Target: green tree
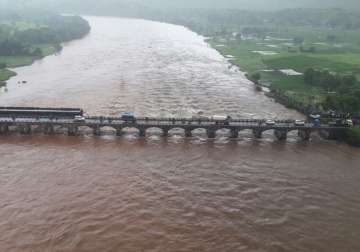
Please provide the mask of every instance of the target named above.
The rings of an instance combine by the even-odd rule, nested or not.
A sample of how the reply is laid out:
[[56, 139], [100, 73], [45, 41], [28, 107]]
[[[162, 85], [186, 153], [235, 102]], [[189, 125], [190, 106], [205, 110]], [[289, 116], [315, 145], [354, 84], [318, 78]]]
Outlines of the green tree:
[[347, 134], [347, 142], [352, 145], [359, 147], [360, 147], [360, 126], [355, 126], [350, 129], [349, 130]]
[[257, 84], [259, 84], [259, 82], [261, 78], [261, 74], [257, 72], [255, 74], [254, 72], [251, 76], [251, 80], [255, 82]]
[[314, 83], [315, 77], [317, 73], [316, 72], [313, 68], [308, 68], [304, 73], [304, 80], [306, 84], [313, 85]]
[[357, 79], [355, 75], [346, 75], [348, 76], [343, 76], [342, 80], [342, 84], [349, 88], [354, 86], [357, 82]]
[[36, 48], [32, 53], [33, 56], [38, 57], [42, 57], [43, 55], [43, 53], [41, 49], [40, 48]]

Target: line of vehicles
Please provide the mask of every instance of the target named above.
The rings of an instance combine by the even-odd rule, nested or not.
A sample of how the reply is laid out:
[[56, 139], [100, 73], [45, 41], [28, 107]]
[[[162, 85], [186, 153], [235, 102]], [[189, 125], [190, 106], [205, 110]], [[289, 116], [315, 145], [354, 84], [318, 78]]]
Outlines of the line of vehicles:
[[[48, 118], [52, 119], [53, 118], [71, 119], [75, 122], [85, 122], [84, 111], [79, 108], [51, 108], [29, 107], [0, 107], [0, 117], [25, 117]], [[320, 125], [324, 123], [335, 126], [348, 126], [350, 127], [354, 125], [353, 121], [350, 119], [342, 118], [326, 119], [321, 118], [321, 115], [317, 115], [310, 114], [305, 122], [305, 120], [301, 120], [289, 121], [298, 126], [305, 126], [307, 122], [316, 126]], [[200, 114], [192, 117], [192, 120], [201, 122], [202, 121], [211, 121], [218, 125], [229, 125], [232, 119], [229, 115], [215, 115], [208, 117]], [[137, 119], [133, 113], [129, 112], [125, 112], [119, 115], [122, 121], [128, 122], [135, 123]], [[259, 123], [271, 126], [276, 124], [275, 120], [270, 119], [263, 121], [259, 122]], [[176, 118], [172, 118], [175, 123]], [[146, 121], [149, 118], [145, 118]]]

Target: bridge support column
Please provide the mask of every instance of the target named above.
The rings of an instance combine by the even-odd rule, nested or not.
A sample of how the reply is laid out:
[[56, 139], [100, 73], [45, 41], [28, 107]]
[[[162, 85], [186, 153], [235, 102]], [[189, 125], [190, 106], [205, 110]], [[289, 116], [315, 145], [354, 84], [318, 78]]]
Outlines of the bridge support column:
[[278, 140], [282, 141], [287, 139], [287, 131], [285, 130], [275, 130], [274, 132], [276, 137], [277, 137]]
[[100, 126], [95, 126], [93, 129], [93, 134], [96, 136], [100, 136], [101, 134]]
[[139, 129], [139, 137], [146, 137], [146, 129]]
[[122, 133], [122, 128], [117, 128], [116, 131], [116, 135], [118, 136], [122, 136], [123, 132]]
[[192, 133], [191, 129], [185, 129], [185, 137], [187, 138], [191, 138], [192, 137]]
[[162, 131], [162, 137], [168, 137], [169, 135], [169, 129], [162, 129], [163, 133]]
[[54, 126], [52, 125], [46, 125], [44, 128], [44, 133], [49, 135], [54, 134]]
[[31, 132], [31, 126], [29, 125], [22, 125], [21, 127], [20, 125], [20, 130], [21, 134], [30, 134]]
[[214, 129], [207, 129], [207, 136], [209, 139], [213, 139], [216, 138], [216, 130]]
[[346, 135], [345, 131], [337, 130], [321, 130], [320, 132], [320, 136], [328, 140], [341, 140], [345, 138], [346, 136]]
[[68, 135], [71, 136], [76, 136], [78, 133], [78, 127], [76, 126], [68, 126]]
[[238, 138], [239, 136], [239, 131], [236, 129], [232, 129], [230, 133], [230, 137], [234, 139]]
[[298, 132], [298, 136], [304, 141], [308, 141], [310, 138], [311, 131], [309, 130], [299, 130]]
[[6, 125], [0, 125], [0, 134], [6, 134], [9, 130], [9, 129], [8, 125], [4, 124]]
[[258, 129], [253, 129], [253, 133], [254, 137], [260, 139], [258, 138], [262, 138], [262, 131]]

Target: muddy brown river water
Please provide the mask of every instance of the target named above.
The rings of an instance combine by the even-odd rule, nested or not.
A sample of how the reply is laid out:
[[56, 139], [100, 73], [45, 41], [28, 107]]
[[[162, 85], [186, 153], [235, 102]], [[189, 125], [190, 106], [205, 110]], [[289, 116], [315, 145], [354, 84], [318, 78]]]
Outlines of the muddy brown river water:
[[[324, 141], [313, 135], [311, 142], [303, 143], [292, 133], [286, 142], [277, 142], [269, 131], [262, 140], [254, 140], [249, 132], [243, 132], [238, 140], [230, 140], [220, 134], [216, 140], [208, 141], [199, 135], [189, 140], [176, 135], [164, 140], [155, 134], [140, 140], [130, 132], [121, 138], [106, 134], [98, 138], [85, 133], [78, 137], [10, 134], [0, 137], [0, 251], [13, 252], [151, 251], [291, 251], [360, 252], [360, 150], [340, 143]], [[183, 27], [142, 20], [101, 17], [87, 17], [92, 27], [92, 33], [84, 39], [65, 44], [62, 52], [36, 62], [31, 66], [16, 69], [17, 74], [0, 93], [0, 105], [62, 106], [81, 107], [88, 113], [94, 115], [116, 115], [123, 111], [133, 111], [138, 115], [161, 116], [191, 116], [202, 111], [205, 115], [226, 114], [241, 118], [302, 118], [300, 114], [275, 103], [254, 89], [239, 70], [231, 66], [225, 59], [205, 43], [203, 38]]]

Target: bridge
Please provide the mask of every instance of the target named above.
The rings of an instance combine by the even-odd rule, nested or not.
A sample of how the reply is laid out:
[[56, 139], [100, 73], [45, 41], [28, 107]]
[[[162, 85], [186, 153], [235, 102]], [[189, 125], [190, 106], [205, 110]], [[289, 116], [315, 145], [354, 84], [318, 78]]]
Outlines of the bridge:
[[349, 127], [345, 125], [325, 124], [316, 125], [312, 123], [307, 123], [300, 125], [293, 120], [276, 120], [270, 124], [265, 120], [249, 119], [231, 119], [219, 122], [212, 119], [176, 118], [152, 118], [148, 117], [134, 118], [134, 120], [125, 120], [121, 117], [97, 117], [91, 116], [85, 117], [80, 120], [70, 118], [23, 116], [0, 116], [0, 134], [5, 134], [9, 132], [19, 132], [23, 134], [30, 134], [35, 131], [40, 131], [45, 134], [53, 134], [59, 129], [63, 129], [68, 135], [73, 136], [77, 135], [85, 127], [92, 129], [94, 135], [101, 135], [102, 128], [111, 128], [115, 131], [117, 136], [121, 136], [127, 128], [133, 128], [138, 130], [139, 137], [146, 137], [148, 129], [157, 128], [161, 130], [164, 137], [168, 136], [170, 131], [176, 129], [184, 130], [184, 137], [192, 137], [194, 130], [201, 129], [205, 130], [208, 138], [215, 138], [217, 131], [227, 129], [231, 138], [238, 138], [240, 130], [251, 130], [255, 138], [261, 138], [264, 131], [272, 130], [278, 140], [285, 140], [289, 132], [293, 131], [297, 131], [300, 138], [304, 140], [309, 140], [311, 132], [317, 131], [324, 137], [328, 139], [336, 139], [344, 134]]

